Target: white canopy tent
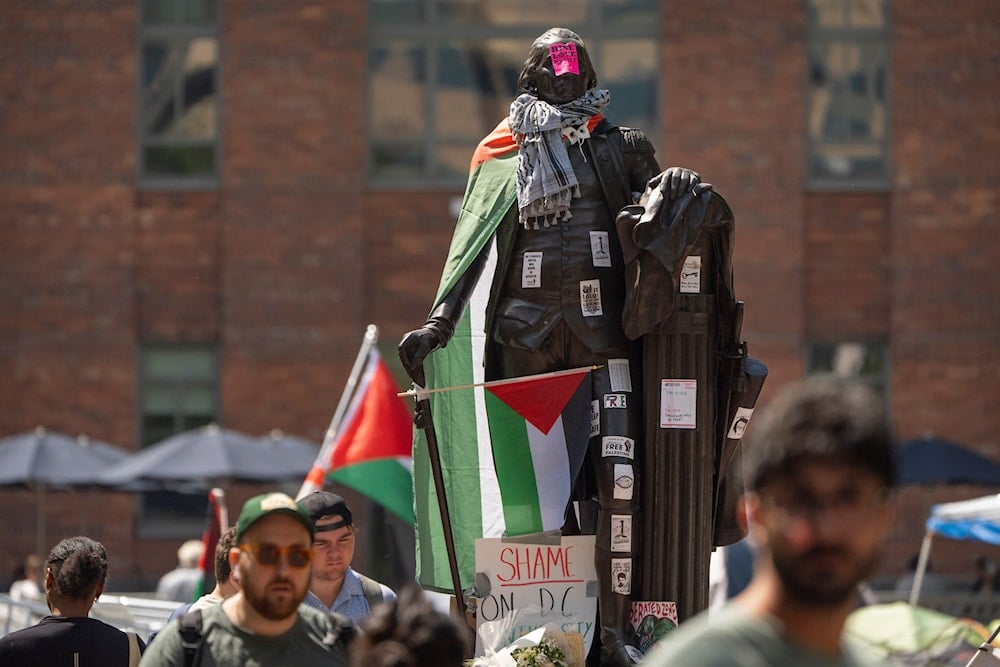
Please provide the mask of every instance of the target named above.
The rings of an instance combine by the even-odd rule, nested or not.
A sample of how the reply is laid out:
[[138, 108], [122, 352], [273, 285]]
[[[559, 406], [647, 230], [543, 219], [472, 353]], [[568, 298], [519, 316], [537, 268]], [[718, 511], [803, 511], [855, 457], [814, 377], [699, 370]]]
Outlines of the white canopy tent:
[[963, 501], [933, 505], [926, 523], [926, 531], [919, 556], [918, 564], [909, 600], [910, 605], [916, 605], [921, 589], [934, 535], [939, 535], [952, 539], [970, 539], [1000, 546], [1000, 494]]

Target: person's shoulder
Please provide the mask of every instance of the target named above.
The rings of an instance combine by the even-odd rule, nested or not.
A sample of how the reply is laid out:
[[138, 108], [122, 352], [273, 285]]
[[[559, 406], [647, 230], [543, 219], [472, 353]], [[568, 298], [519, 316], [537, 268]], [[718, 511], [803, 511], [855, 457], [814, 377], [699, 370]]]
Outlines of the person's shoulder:
[[300, 605], [298, 609], [300, 623], [311, 633], [324, 638], [324, 644], [332, 645], [328, 638], [336, 639], [341, 638], [345, 644], [353, 637], [357, 626], [350, 618], [343, 614], [336, 612], [327, 612], [305, 605]]
[[750, 649], [772, 634], [764, 622], [753, 618], [740, 608], [730, 604], [716, 612], [699, 614], [686, 621], [662, 639], [659, 645], [648, 656], [644, 663], [654, 667], [723, 667], [744, 665], [743, 658], [750, 657], [751, 661], [759, 659], [752, 657], [760, 652]]

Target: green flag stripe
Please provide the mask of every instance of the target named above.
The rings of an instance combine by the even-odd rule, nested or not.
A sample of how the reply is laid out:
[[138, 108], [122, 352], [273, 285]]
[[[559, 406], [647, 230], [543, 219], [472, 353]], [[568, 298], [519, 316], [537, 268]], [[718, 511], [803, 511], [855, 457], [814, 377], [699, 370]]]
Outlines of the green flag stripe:
[[505, 523], [509, 534], [518, 535], [543, 531], [537, 484], [525, 420], [491, 392], [486, 392], [485, 398], [491, 436], [494, 448], [494, 463], [502, 494]]
[[327, 474], [327, 479], [352, 488], [387, 508], [412, 526], [414, 519], [412, 499], [412, 475], [399, 461], [393, 458], [370, 460], [336, 469]]

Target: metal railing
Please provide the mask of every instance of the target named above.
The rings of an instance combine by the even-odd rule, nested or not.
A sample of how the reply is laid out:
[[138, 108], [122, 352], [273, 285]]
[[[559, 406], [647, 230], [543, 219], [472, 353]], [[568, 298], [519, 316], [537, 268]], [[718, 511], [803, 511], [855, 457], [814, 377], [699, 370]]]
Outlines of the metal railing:
[[[157, 632], [165, 625], [170, 613], [180, 605], [178, 602], [158, 600], [140, 596], [111, 594], [105, 593], [98, 600], [92, 608], [90, 616], [125, 631], [134, 631], [145, 640], [152, 633]], [[0, 594], [0, 636], [36, 623], [50, 613], [44, 602], [29, 602], [15, 600], [6, 594]]]

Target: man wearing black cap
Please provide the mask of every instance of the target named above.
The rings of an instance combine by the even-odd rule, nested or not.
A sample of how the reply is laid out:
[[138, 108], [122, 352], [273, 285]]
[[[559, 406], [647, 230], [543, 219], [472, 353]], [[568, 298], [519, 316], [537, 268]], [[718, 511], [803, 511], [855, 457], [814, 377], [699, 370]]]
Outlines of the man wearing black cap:
[[326, 491], [316, 491], [300, 499], [298, 503], [311, 517], [315, 530], [315, 558], [310, 587], [304, 603], [318, 609], [340, 613], [357, 623], [370, 615], [372, 606], [383, 600], [394, 600], [397, 596], [389, 587], [356, 572], [350, 567], [355, 550], [355, 530], [351, 511], [342, 496]]

